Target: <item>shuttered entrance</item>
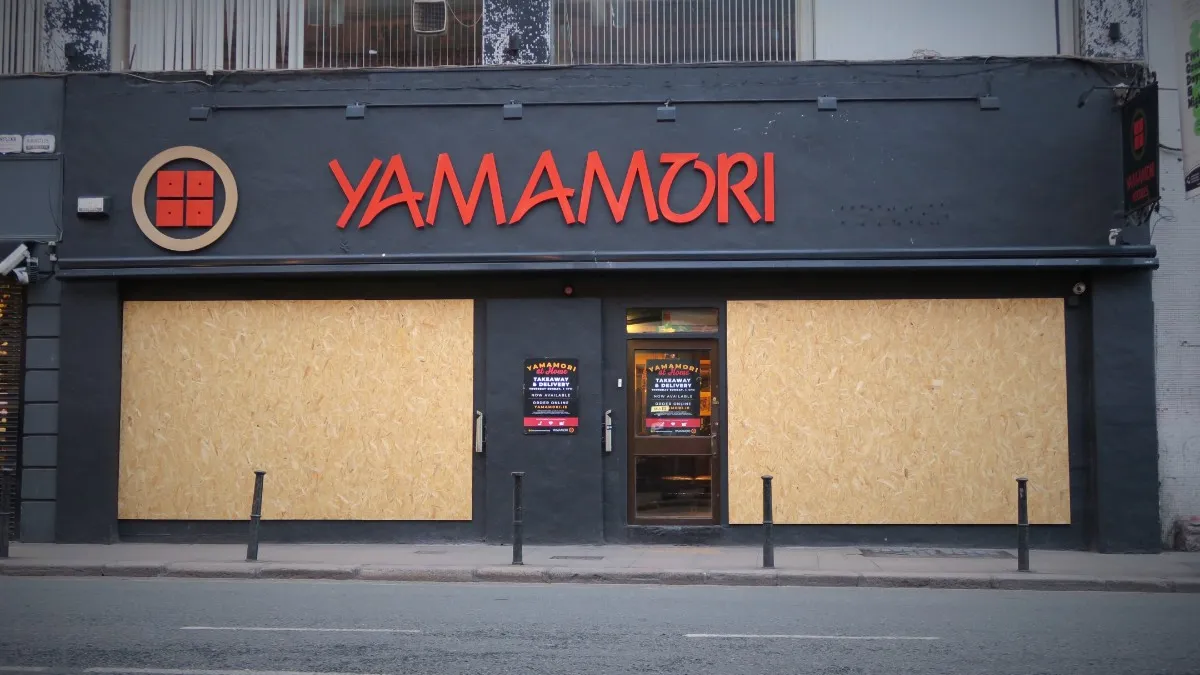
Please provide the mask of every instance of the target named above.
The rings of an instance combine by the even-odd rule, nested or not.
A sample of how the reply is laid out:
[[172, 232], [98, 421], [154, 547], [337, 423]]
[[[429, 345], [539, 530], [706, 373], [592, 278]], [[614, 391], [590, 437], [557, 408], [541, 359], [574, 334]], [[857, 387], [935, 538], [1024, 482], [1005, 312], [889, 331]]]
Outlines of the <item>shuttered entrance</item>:
[[[20, 414], [22, 409], [23, 355], [25, 324], [25, 287], [8, 281], [2, 281], [0, 285], [0, 466], [14, 469], [14, 475], [19, 475]], [[10, 536], [16, 538], [19, 519], [19, 491], [14, 483], [9, 497], [12, 503], [5, 505], [12, 514]]]

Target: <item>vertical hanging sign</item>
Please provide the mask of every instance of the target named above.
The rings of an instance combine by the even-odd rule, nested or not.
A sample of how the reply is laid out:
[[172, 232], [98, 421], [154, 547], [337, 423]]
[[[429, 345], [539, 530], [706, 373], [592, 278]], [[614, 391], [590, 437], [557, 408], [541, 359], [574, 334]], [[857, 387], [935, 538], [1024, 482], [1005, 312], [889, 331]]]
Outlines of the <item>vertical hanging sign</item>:
[[540, 434], [575, 434], [579, 425], [578, 396], [578, 359], [527, 359], [524, 363], [524, 431], [525, 435]]
[[1176, 5], [1180, 14], [1177, 18], [1176, 63], [1179, 70], [1178, 87], [1184, 178], [1185, 197], [1189, 198], [1200, 194], [1200, 0], [1184, 0]]
[[1160, 196], [1158, 159], [1159, 139], [1158, 86], [1153, 84], [1141, 88], [1123, 105], [1122, 112], [1124, 153], [1123, 158], [1125, 201], [1125, 211], [1129, 213], [1155, 204]]
[[647, 365], [646, 428], [653, 435], [696, 435], [701, 427], [701, 378], [699, 365], [676, 360], [648, 360]]

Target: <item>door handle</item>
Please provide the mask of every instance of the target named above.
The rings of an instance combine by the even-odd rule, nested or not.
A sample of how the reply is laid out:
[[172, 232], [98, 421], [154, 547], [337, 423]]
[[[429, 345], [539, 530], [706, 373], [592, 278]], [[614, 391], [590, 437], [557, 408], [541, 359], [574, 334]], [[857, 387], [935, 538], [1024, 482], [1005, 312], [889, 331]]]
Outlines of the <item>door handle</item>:
[[475, 411], [475, 429], [474, 452], [478, 453], [482, 453], [484, 449], [484, 414], [479, 411]]
[[605, 453], [610, 453], [612, 450], [612, 410], [605, 410], [604, 421], [604, 439], [603, 448]]

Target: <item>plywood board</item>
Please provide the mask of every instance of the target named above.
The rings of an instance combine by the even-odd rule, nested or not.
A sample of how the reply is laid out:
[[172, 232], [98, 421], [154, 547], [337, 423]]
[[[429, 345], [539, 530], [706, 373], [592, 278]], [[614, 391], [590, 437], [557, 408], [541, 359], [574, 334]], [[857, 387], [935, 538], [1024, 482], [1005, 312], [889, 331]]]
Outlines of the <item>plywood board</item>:
[[775, 522], [787, 524], [996, 524], [1016, 522], [1016, 476], [1029, 477], [1031, 523], [1069, 524], [1069, 481], [1064, 319], [1062, 299], [972, 299], [966, 300], [760, 301], [732, 302], [727, 306], [730, 523], [761, 523], [761, 474], [774, 475]]
[[126, 302], [124, 310], [119, 517], [125, 519], [229, 520], [248, 517], [255, 469], [267, 470], [263, 512], [264, 519], [333, 520], [470, 520], [472, 516], [473, 304], [470, 300], [354, 301]]

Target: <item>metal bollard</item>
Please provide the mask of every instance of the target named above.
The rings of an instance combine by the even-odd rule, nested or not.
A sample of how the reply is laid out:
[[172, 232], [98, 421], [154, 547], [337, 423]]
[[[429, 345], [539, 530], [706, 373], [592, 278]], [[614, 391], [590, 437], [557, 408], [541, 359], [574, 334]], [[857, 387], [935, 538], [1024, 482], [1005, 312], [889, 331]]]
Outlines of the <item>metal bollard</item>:
[[1016, 480], [1018, 485], [1018, 514], [1017, 518], [1018, 536], [1018, 571], [1028, 572], [1030, 568], [1029, 559], [1029, 526], [1028, 515], [1027, 478], [1019, 476]]
[[12, 516], [11, 503], [15, 491], [14, 486], [15, 472], [11, 467], [5, 467], [0, 470], [0, 559], [9, 558], [10, 531]]
[[249, 529], [249, 537], [246, 557], [247, 561], [257, 561], [259, 544], [259, 527], [261, 518], [263, 490], [265, 471], [255, 470], [255, 483]]
[[525, 472], [512, 472], [514, 483], [513, 506], [513, 565], [523, 565], [523, 515], [522, 492], [522, 480]]
[[772, 479], [771, 475], [763, 475], [763, 527], [764, 531], [763, 554], [763, 568], [774, 568], [773, 520]]

